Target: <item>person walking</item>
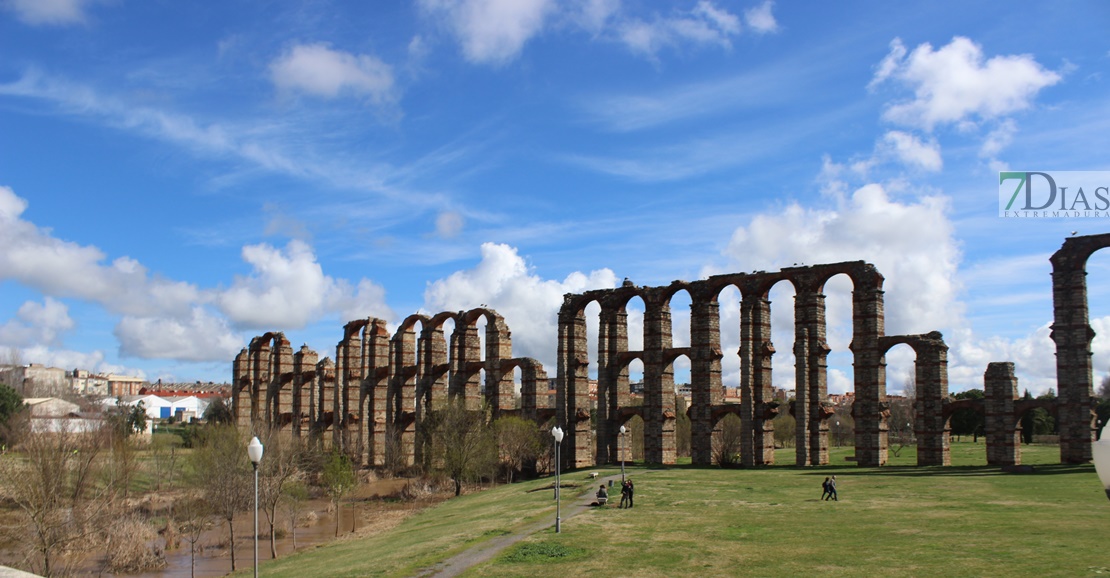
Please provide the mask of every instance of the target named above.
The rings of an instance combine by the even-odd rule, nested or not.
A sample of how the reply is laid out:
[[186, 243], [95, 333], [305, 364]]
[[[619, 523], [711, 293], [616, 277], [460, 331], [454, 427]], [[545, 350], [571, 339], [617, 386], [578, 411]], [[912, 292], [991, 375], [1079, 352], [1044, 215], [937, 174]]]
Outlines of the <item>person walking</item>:
[[634, 486], [633, 482], [630, 477], [627, 482], [628, 496], [628, 508], [632, 508], [634, 505]]
[[821, 500], [825, 500], [830, 492], [830, 478], [826, 477], [822, 483], [822, 488], [823, 490], [821, 496]]
[[627, 481], [622, 481], [621, 488], [621, 499], [620, 503], [619, 508], [627, 508], [629, 501], [629, 490]]
[[828, 491], [828, 495], [825, 499], [827, 502], [830, 498], [834, 501], [838, 501], [838, 498], [836, 486], [836, 477], [834, 474], [829, 481]]

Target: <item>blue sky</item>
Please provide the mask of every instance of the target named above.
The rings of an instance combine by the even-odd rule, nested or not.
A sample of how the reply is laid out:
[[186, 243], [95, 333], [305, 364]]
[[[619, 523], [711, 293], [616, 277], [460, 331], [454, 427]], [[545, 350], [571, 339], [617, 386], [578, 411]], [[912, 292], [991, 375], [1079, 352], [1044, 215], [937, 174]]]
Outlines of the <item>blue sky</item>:
[[[1071, 232], [1110, 232], [1106, 218], [1008, 220], [997, 217], [999, 170], [1110, 170], [1110, 43], [1104, 38], [1110, 10], [1106, 3], [824, 3], [592, 0], [465, 0], [176, 3], [127, 0], [0, 0], [0, 349], [23, 360], [181, 381], [230, 379], [231, 359], [254, 335], [277, 329], [329, 356], [345, 321], [374, 314], [395, 324], [414, 311], [461, 310], [487, 303], [506, 315], [517, 355], [538, 357], [555, 375], [555, 316], [563, 293], [617, 285], [625, 277], [645, 286], [721, 273], [846, 260], [873, 261], [886, 276], [887, 333], [944, 332], [948, 345], [952, 390], [980, 387], [987, 362], [1015, 360], [1022, 385], [1037, 393], [1054, 385], [1049, 257]], [[829, 284], [830, 391], [851, 389], [849, 283], [840, 278]], [[1110, 369], [1109, 256], [1097, 255], [1088, 263], [1096, 372]], [[772, 293], [777, 385], [792, 387], [792, 289], [780, 284]], [[721, 296], [724, 350], [737, 350], [737, 294]], [[889, 354], [889, 390], [900, 390], [913, 359], [903, 345]], [[688, 297], [674, 301], [676, 345], [688, 340]], [[735, 385], [737, 360], [725, 359], [726, 383]]]

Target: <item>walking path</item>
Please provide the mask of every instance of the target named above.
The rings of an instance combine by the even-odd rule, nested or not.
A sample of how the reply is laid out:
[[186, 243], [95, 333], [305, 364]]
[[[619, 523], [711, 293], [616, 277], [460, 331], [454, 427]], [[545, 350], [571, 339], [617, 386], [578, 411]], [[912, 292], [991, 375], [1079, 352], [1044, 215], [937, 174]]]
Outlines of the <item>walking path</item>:
[[[489, 560], [510, 546], [535, 533], [553, 527], [552, 521], [546, 520], [530, 525], [515, 533], [494, 538], [466, 550], [429, 568], [425, 568], [416, 574], [416, 578], [453, 578], [471, 567]], [[590, 508], [592, 503], [596, 501], [596, 490], [591, 490], [575, 500], [569, 507], [564, 506], [560, 520], [564, 521]], [[610, 500], [619, 499], [619, 481], [621, 476], [618, 474], [613, 476], [601, 477], [591, 480], [590, 485], [597, 486], [614, 481], [614, 492], [610, 492]]]

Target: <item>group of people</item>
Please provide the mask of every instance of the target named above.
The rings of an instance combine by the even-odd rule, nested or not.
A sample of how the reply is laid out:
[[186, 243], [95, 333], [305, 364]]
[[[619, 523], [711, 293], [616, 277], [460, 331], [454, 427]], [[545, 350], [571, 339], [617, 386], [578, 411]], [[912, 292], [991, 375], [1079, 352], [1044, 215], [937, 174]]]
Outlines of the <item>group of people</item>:
[[[629, 508], [633, 507], [634, 485], [630, 478], [622, 482], [620, 508]], [[606, 486], [602, 483], [596, 495], [597, 499], [597, 505], [604, 505], [608, 499], [608, 494]]]
[[822, 482], [823, 492], [821, 498], [825, 501], [831, 500], [838, 501], [836, 485], [836, 476], [834, 475], [830, 477], [826, 477], [823, 483]]

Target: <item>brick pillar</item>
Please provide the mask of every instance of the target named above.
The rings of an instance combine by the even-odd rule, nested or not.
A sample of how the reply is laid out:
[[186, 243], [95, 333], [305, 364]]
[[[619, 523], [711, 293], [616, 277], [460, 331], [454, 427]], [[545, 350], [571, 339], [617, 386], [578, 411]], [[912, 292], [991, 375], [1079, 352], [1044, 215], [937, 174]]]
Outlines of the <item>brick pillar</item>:
[[490, 310], [487, 314], [485, 367], [486, 379], [486, 395], [492, 414], [492, 419], [497, 419], [505, 411], [511, 411], [516, 409], [513, 375], [511, 368], [506, 372], [501, 365], [512, 358], [512, 349], [511, 334], [502, 316]]
[[559, 365], [557, 377], [557, 425], [563, 429], [566, 436], [561, 445], [561, 460], [564, 467], [578, 468], [592, 466], [592, 436], [590, 420], [588, 389], [588, 374], [589, 358], [587, 344], [587, 329], [584, 311], [585, 303], [579, 309], [573, 302], [572, 295], [567, 295], [559, 315]]
[[691, 460], [694, 465], [710, 465], [712, 461], [712, 436], [714, 428], [712, 417], [713, 406], [723, 404], [723, 388], [721, 372], [720, 317], [716, 295], [705, 291], [691, 290], [691, 405], [689, 412], [691, 423]]
[[319, 361], [318, 354], [305, 345], [293, 356], [293, 371], [294, 375], [292, 397], [292, 436], [300, 438], [308, 434], [306, 426], [310, 415], [309, 410], [311, 403], [312, 385], [315, 381], [316, 365]]
[[922, 337], [915, 348], [916, 355], [915, 370], [916, 398], [915, 404], [915, 434], [917, 438], [917, 465], [922, 466], [951, 466], [948, 420], [944, 416], [944, 403], [948, 399], [947, 348], [940, 333], [934, 332]]
[[796, 454], [796, 466], [811, 466], [809, 451], [809, 432], [810, 422], [809, 413], [810, 409], [808, 380], [809, 376], [809, 330], [804, 322], [805, 317], [804, 300], [801, 295], [795, 295], [795, 336], [794, 345], [795, 367], [795, 399], [793, 403], [793, 411], [796, 424], [795, 432]]
[[249, 426], [249, 399], [250, 385], [252, 381], [251, 360], [251, 354], [247, 348], [243, 348], [233, 361], [233, 374], [231, 404], [231, 411], [234, 424], [241, 430], [245, 431]]
[[754, 376], [758, 369], [756, 365], [758, 347], [757, 343], [758, 333], [755, 323], [754, 311], [761, 297], [756, 294], [757, 288], [753, 285], [746, 285], [742, 290], [742, 298], [740, 312], [740, 384], [741, 410], [740, 414], [741, 424], [741, 462], [743, 466], [755, 466], [754, 432], [754, 401], [753, 388]]
[[886, 465], [888, 458], [888, 426], [884, 415], [888, 410], [885, 388], [885, 363], [878, 346], [878, 339], [884, 335], [884, 309], [882, 285], [883, 277], [869, 265], [870, 270], [861, 275], [853, 275], [853, 339], [851, 347], [854, 359], [855, 399], [851, 413], [855, 421], [855, 450], [858, 465], [871, 467]]
[[481, 349], [481, 343], [476, 324], [472, 321], [468, 322], [460, 313], [452, 338], [453, 352], [452, 365], [453, 371], [450, 379], [449, 396], [452, 400], [461, 396], [468, 410], [475, 411], [481, 409], [481, 377], [477, 368], [482, 368]]
[[391, 339], [390, 356], [393, 362], [388, 398], [387, 429], [393, 439], [386, 452], [397, 452], [396, 458], [390, 457], [386, 461], [406, 466], [414, 464], [415, 438], [415, 392], [419, 369], [419, 362], [417, 358], [415, 334], [411, 326], [402, 326]]
[[598, 377], [596, 418], [595, 463], [602, 464], [611, 463], [617, 459], [617, 449], [619, 425], [619, 407], [618, 382], [622, 367], [621, 354], [627, 350], [627, 315], [621, 302], [614, 299], [603, 300], [600, 316], [598, 350]]
[[247, 429], [253, 434], [261, 433], [260, 426], [265, 414], [260, 398], [261, 392], [266, 390], [271, 379], [271, 374], [273, 367], [272, 352], [269, 333], [264, 336], [258, 338], [257, 348], [252, 347], [252, 378], [245, 407], [249, 406], [250, 410], [246, 420]]
[[1110, 234], [1068, 238], [1060, 249], [1051, 258], [1052, 266], [1054, 318], [1051, 336], [1056, 345], [1058, 404], [1057, 415], [1062, 463], [1084, 463], [1091, 459], [1091, 444], [1095, 437], [1095, 424], [1091, 343], [1095, 334], [1089, 323], [1085, 266], [1090, 254], [1099, 249], [1110, 246]]
[[390, 338], [384, 319], [370, 318], [370, 324], [364, 331], [363, 346], [366, 378], [361, 391], [360, 406], [360, 417], [365, 429], [365, 463], [375, 467], [384, 466], [386, 457], [387, 433], [387, 406], [390, 366], [389, 348]]
[[649, 290], [645, 292], [644, 337], [644, 443], [645, 461], [649, 463], [675, 464], [675, 441], [674, 430], [675, 418], [673, 370], [664, 358], [666, 350], [670, 349], [672, 344], [670, 305], [661, 291]]
[[357, 438], [352, 440], [349, 416], [356, 412], [358, 400], [362, 387], [363, 370], [361, 329], [367, 324], [366, 318], [347, 323], [344, 328], [344, 337], [336, 346], [336, 370], [337, 374], [336, 393], [332, 401], [331, 411], [333, 412], [332, 437], [333, 446], [349, 456], [355, 456], [360, 451]]
[[803, 321], [806, 329], [807, 351], [806, 375], [808, 434], [808, 457], [811, 465], [828, 465], [829, 427], [827, 420], [831, 414], [827, 409], [827, 357], [830, 351], [826, 338], [826, 322], [825, 295], [811, 289], [803, 289], [802, 296], [804, 314]]
[[525, 419], [539, 422], [539, 409], [548, 409], [548, 398], [546, 394], [548, 389], [548, 377], [541, 363], [533, 358], [522, 358], [519, 363], [522, 371], [521, 392], [521, 416]]
[[988, 364], [984, 377], [984, 390], [985, 428], [988, 465], [1003, 466], [1020, 465], [1021, 424], [1015, 413], [1015, 402], [1018, 398], [1018, 381], [1014, 373], [1014, 362], [993, 362]]
[[322, 444], [325, 438], [323, 434], [326, 424], [324, 423], [326, 408], [332, 407], [332, 402], [336, 381], [336, 368], [334, 363], [330, 358], [326, 357], [317, 363], [316, 369], [315, 404], [315, 415], [316, 419], [313, 423], [313, 437], [315, 442]]

